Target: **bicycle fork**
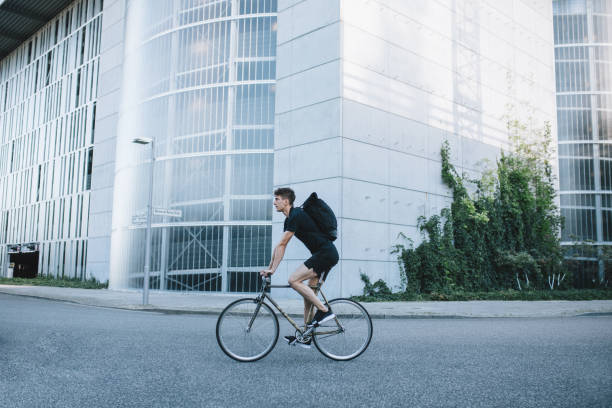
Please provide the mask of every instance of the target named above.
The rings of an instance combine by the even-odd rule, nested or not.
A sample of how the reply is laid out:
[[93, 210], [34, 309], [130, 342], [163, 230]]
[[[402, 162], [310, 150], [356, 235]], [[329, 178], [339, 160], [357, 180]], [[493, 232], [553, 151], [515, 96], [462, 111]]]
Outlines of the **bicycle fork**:
[[258, 297], [257, 299], [258, 301], [256, 308], [247, 326], [246, 333], [249, 333], [252, 327], [254, 321], [257, 316], [258, 313], [261, 308], [262, 299]]

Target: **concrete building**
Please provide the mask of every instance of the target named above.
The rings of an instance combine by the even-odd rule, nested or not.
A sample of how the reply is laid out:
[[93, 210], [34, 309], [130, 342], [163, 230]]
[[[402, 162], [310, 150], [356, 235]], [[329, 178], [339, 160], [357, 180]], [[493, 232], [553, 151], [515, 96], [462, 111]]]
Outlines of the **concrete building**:
[[[69, 193], [88, 197], [86, 229], [68, 239], [82, 242], [87, 250], [74, 258], [82, 261], [81, 269], [66, 269], [63, 252], [45, 267], [42, 261], [37, 268], [42, 273], [93, 276], [116, 288], [142, 287], [145, 249], [145, 219], [152, 162], [154, 166], [151, 275], [151, 288], [164, 290], [251, 291], [258, 288], [257, 271], [268, 264], [272, 247], [282, 232], [283, 216], [272, 212], [271, 193], [278, 186], [292, 186], [298, 195], [298, 205], [314, 190], [329, 203], [338, 216], [340, 237], [336, 242], [341, 259], [325, 284], [330, 295], [349, 295], [361, 292], [360, 271], [397, 287], [401, 280], [393, 246], [401, 242], [400, 232], [418, 242], [417, 217], [437, 213], [451, 201], [440, 175], [440, 146], [448, 139], [455, 164], [461, 172], [478, 173], [482, 159], [493, 160], [508, 143], [505, 119], [510, 105], [521, 109], [529, 100], [535, 120], [555, 122], [552, 2], [548, 1], [476, 1], [440, 0], [415, 3], [396, 0], [157, 0], [154, 8], [149, 1], [127, 0], [78, 0], [4, 58], [0, 64], [0, 123], [22, 123], [13, 112], [21, 102], [4, 96], [24, 91], [23, 100], [39, 100], [50, 85], [39, 83], [33, 89], [25, 74], [48, 61], [49, 48], [41, 48], [34, 59], [27, 57], [29, 46], [79, 8], [97, 10], [68, 31], [77, 39], [92, 34], [100, 44], [92, 58], [96, 65], [95, 79], [71, 66], [80, 83], [79, 96], [96, 117], [87, 117], [93, 136], [82, 147], [90, 170], [91, 184], [68, 193], [50, 191], [48, 201], [63, 199]], [[6, 265], [11, 259], [7, 249], [32, 242], [45, 260], [46, 245], [63, 245], [66, 236], [45, 236], [34, 226], [25, 231], [21, 218], [30, 212], [36, 221], [61, 226], [66, 222], [48, 218], [30, 186], [23, 197], [18, 194], [16, 178], [28, 173], [31, 185], [38, 185], [38, 166], [58, 157], [36, 156], [29, 147], [13, 157], [13, 149], [29, 137], [31, 146], [41, 146], [45, 139], [29, 128], [3, 129], [1, 144], [0, 187], [3, 191], [0, 252]], [[309, 255], [298, 241], [291, 243], [275, 279], [281, 281]], [[101, 15], [101, 24], [83, 34], [77, 29]], [[76, 92], [67, 79], [56, 86], [64, 93]], [[65, 131], [51, 130], [56, 140], [68, 140]], [[154, 140], [146, 146], [132, 143], [134, 137]], [[32, 110], [36, 116], [48, 104], [41, 102]], [[61, 167], [54, 178], [68, 181]], [[69, 53], [80, 54], [80, 39]], [[96, 90], [87, 100], [81, 89]], [[12, 163], [35, 156], [19, 167]], [[46, 117], [37, 126], [48, 126]]]
[[576, 272], [576, 280], [579, 286], [590, 286], [595, 282], [603, 280], [605, 272], [602, 248], [612, 244], [612, 40], [612, 0], [557, 0], [553, 1], [556, 78], [561, 212], [565, 219], [562, 238], [563, 244], [571, 248], [577, 242], [591, 242], [597, 249], [573, 255], [582, 259], [581, 266]]
[[33, 276], [37, 273], [86, 278], [91, 179], [99, 69], [102, 20], [102, 1], [77, 1], [62, 12], [67, 1], [43, 2], [0, 1], [0, 95], [0, 234], [0, 263], [3, 277], [8, 273], [9, 265], [13, 263], [15, 276]]

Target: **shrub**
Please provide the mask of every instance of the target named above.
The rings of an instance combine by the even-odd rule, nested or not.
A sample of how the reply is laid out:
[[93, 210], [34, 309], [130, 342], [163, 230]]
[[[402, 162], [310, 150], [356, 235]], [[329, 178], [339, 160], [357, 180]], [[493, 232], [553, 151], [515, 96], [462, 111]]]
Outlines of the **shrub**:
[[555, 202], [555, 181], [550, 160], [552, 141], [550, 125], [530, 135], [530, 142], [521, 137], [525, 128], [515, 124], [519, 129], [512, 133], [513, 151], [500, 154], [495, 171], [485, 171], [480, 179], [471, 179], [465, 175], [460, 175], [450, 161], [450, 147], [446, 141], [441, 148], [442, 180], [451, 189], [453, 201], [450, 208], [443, 209], [439, 215], [418, 218], [418, 228], [422, 235], [422, 241], [416, 248], [410, 240], [407, 246], [399, 245], [394, 248], [399, 257], [406, 291], [413, 294], [426, 293], [441, 300], [450, 293], [516, 289], [546, 289], [551, 278], [563, 274], [563, 255], [560, 244], [560, 231], [562, 220]]

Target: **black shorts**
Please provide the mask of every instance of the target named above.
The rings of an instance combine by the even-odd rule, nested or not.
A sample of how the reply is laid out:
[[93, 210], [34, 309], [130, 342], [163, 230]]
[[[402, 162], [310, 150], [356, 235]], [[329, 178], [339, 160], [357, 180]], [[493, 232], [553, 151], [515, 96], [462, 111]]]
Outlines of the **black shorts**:
[[335, 246], [331, 244], [322, 248], [316, 252], [312, 254], [312, 256], [303, 263], [308, 269], [313, 269], [318, 276], [321, 277], [322, 273], [329, 271], [330, 269], [338, 263], [339, 257], [338, 253]]

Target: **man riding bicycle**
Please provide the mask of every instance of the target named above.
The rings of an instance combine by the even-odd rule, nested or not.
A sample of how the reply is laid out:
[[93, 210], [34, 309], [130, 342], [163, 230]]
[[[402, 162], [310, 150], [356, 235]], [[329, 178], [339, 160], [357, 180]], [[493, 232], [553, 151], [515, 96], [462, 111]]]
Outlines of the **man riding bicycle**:
[[[322, 274], [328, 271], [338, 263], [339, 255], [332, 241], [323, 234], [309, 215], [301, 208], [292, 207], [296, 196], [291, 188], [280, 188], [274, 191], [274, 205], [277, 211], [285, 214], [284, 232], [279, 243], [274, 249], [269, 267], [259, 273], [263, 276], [272, 275], [276, 270], [284, 255], [287, 244], [294, 235], [308, 248], [312, 256], [297, 268], [290, 276], [288, 281], [289, 285], [304, 298], [304, 321], [306, 326], [317, 326], [335, 317], [332, 311], [324, 305], [310, 287], [317, 285]], [[299, 345], [305, 348], [310, 348], [311, 339], [300, 343], [295, 336], [285, 336], [285, 340], [291, 345]], [[311, 322], [307, 321], [312, 304], [316, 307], [317, 311]], [[310, 281], [308, 285], [304, 284], [306, 280]]]

